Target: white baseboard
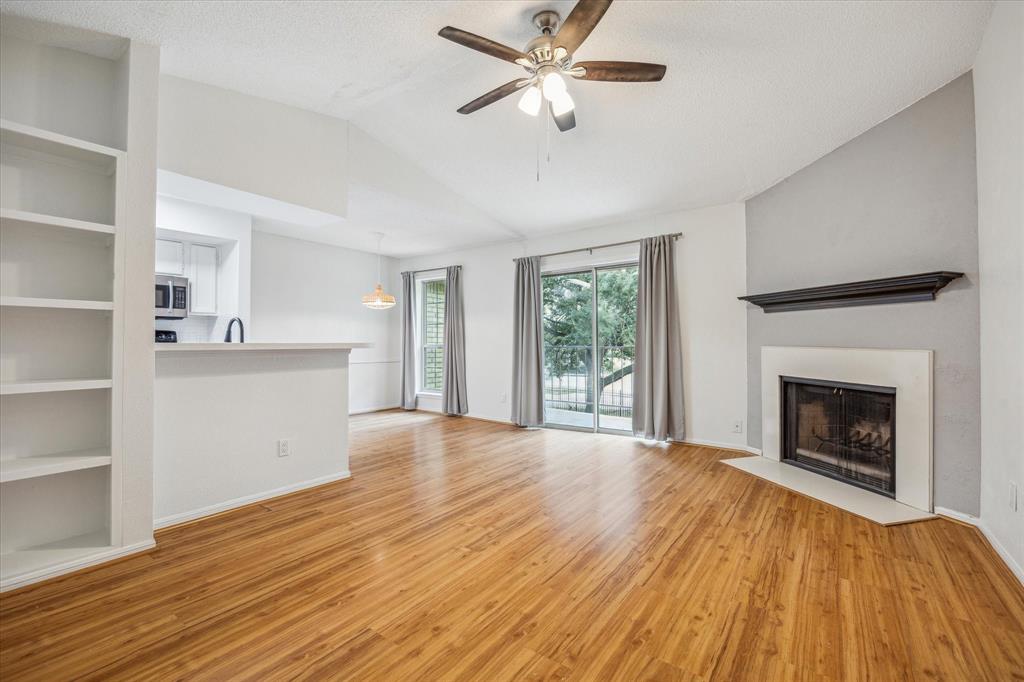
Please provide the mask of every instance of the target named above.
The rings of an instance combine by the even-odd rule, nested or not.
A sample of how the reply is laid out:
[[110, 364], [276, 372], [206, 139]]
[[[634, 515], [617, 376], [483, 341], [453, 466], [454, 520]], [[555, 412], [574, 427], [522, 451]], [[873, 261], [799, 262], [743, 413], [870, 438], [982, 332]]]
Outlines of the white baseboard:
[[126, 546], [110, 548], [96, 553], [51, 566], [45, 567], [29, 573], [19, 575], [0, 582], [0, 592], [6, 591], [38, 582], [133, 554], [151, 549], [156, 546], [155, 541], [152, 539]]
[[982, 519], [959, 511], [940, 507], [934, 507], [935, 513], [944, 516], [972, 525], [979, 529], [988, 542], [1020, 582], [1024, 585], [1024, 569], [988, 528]]
[[159, 529], [193, 520], [226, 511], [249, 504], [332, 482], [350, 478], [351, 472], [349, 470], [273, 489], [236, 498], [204, 507], [159, 518], [154, 521], [154, 528]]
[[978, 527], [996, 552], [1003, 560], [1012, 572], [1023, 585], [1024, 583], [1024, 567], [1022, 567], [982, 521]]
[[350, 409], [349, 414], [353, 415], [369, 413], [393, 409], [397, 409], [401, 406], [397, 403], [393, 404], [390, 404], [358, 409]]
[[512, 425], [511, 420], [507, 419], [501, 419], [489, 417], [480, 416], [476, 416], [471, 414], [463, 415], [464, 419], [465, 418], [497, 424], [504, 425]]
[[934, 513], [977, 527], [980, 526], [980, 518], [955, 510], [937, 506], [934, 506]]
[[685, 438], [683, 442], [687, 444], [698, 445], [730, 450], [746, 452], [757, 455], [761, 455], [761, 450], [745, 445], [731, 443], [727, 443], [702, 439]]
[[[702, 439], [693, 439], [687, 438], [682, 441], [683, 443], [746, 452], [756, 455], [761, 455], [761, 450], [745, 445], [721, 442]], [[499, 424], [511, 425], [513, 423], [508, 419], [503, 419], [474, 415], [472, 412], [466, 415], [462, 415], [466, 418]], [[427, 412], [436, 413], [440, 411], [424, 406], [421, 403], [416, 409]], [[529, 431], [547, 427], [528, 427]]]

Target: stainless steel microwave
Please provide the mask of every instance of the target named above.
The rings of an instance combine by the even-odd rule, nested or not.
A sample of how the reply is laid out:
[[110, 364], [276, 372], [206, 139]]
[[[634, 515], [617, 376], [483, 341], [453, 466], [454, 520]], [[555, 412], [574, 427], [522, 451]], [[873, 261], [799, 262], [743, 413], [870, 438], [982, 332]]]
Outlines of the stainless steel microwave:
[[155, 318], [160, 319], [182, 319], [187, 317], [188, 313], [189, 289], [189, 282], [187, 278], [174, 276], [156, 275], [155, 284]]

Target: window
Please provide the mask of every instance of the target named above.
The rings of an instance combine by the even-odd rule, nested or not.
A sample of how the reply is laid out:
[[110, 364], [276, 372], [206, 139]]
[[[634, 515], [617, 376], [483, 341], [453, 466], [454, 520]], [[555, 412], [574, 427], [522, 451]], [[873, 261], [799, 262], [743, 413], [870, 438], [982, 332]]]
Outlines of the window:
[[443, 381], [443, 358], [445, 291], [445, 281], [440, 279], [422, 281], [420, 287], [420, 305], [422, 325], [421, 330], [421, 366], [420, 389], [425, 392], [441, 392]]

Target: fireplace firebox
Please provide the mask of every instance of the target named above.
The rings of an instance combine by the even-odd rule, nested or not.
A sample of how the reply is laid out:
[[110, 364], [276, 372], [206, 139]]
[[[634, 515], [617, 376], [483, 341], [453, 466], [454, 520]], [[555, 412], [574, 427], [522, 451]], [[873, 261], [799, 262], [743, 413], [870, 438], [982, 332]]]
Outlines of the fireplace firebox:
[[895, 497], [895, 388], [782, 376], [781, 380], [782, 400], [782, 461], [890, 497]]

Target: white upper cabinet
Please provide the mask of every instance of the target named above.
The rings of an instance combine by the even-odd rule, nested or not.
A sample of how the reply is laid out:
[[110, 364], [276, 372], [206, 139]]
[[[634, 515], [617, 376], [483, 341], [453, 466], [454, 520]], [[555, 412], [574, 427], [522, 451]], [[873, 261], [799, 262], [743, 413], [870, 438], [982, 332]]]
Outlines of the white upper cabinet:
[[191, 272], [190, 277], [191, 297], [190, 314], [217, 314], [217, 306], [218, 251], [216, 246], [197, 244], [190, 244], [190, 252]]
[[221, 261], [226, 248], [230, 257], [231, 249], [222, 239], [212, 236], [195, 234], [194, 238], [208, 242], [193, 241], [193, 235], [158, 228], [159, 237], [155, 240], [156, 275], [175, 275], [187, 277], [189, 282], [189, 315], [204, 316], [217, 316], [221, 310], [229, 310], [234, 307], [228, 301], [220, 299], [226, 292], [230, 297], [232, 287], [229, 279], [226, 285], [222, 282]]
[[181, 276], [185, 274], [184, 245], [182, 242], [157, 238], [155, 252], [155, 273]]

